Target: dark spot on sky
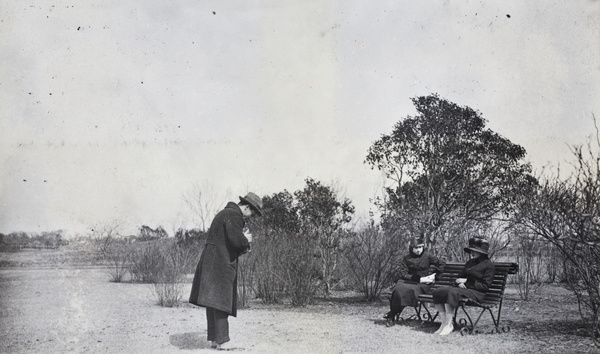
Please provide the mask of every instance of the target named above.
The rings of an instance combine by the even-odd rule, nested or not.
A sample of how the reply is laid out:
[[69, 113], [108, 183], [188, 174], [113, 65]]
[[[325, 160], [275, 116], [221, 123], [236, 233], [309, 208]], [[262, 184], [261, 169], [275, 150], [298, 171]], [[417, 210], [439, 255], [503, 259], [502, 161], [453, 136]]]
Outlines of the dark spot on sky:
[[506, 16], [507, 18], [511, 18], [510, 14], [507, 14]]
[[77, 29], [79, 31], [81, 29], [80, 25]]
[[211, 12], [214, 14], [212, 15], [216, 15], [216, 12], [215, 11]]
[[24, 179], [23, 178], [23, 182], [26, 182], [28, 180]]
[[142, 84], [145, 82], [141, 81], [141, 85]]
[[47, 180], [44, 180], [44, 182], [47, 182]]

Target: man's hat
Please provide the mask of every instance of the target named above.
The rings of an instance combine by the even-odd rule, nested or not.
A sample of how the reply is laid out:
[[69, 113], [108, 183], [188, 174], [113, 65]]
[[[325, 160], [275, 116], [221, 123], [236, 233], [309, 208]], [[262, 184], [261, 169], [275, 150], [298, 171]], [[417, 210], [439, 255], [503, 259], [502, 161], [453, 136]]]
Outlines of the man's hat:
[[470, 253], [473, 251], [487, 255], [488, 255], [489, 246], [489, 242], [488, 241], [484, 239], [479, 237], [477, 237], [469, 239], [469, 243], [468, 247], [465, 247], [464, 250], [465, 252]]
[[263, 203], [262, 199], [255, 194], [249, 191], [245, 197], [239, 197], [241, 201], [248, 203], [257, 213], [260, 216], [262, 216], [262, 211]]

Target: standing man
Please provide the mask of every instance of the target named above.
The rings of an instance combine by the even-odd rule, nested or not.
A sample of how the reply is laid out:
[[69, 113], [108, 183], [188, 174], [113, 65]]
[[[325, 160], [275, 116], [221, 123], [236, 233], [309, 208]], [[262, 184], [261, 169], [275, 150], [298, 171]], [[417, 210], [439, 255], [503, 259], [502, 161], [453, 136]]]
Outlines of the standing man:
[[207, 338], [211, 343], [211, 347], [217, 349], [227, 349], [223, 344], [230, 340], [229, 333], [228, 316], [237, 316], [237, 258], [248, 251], [252, 236], [243, 232], [246, 220], [256, 215], [262, 215], [262, 199], [250, 191], [245, 197], [239, 197], [240, 203], [229, 202], [224, 209], [217, 214], [211, 224], [205, 246], [196, 269], [191, 291], [189, 302], [206, 308], [207, 326]]

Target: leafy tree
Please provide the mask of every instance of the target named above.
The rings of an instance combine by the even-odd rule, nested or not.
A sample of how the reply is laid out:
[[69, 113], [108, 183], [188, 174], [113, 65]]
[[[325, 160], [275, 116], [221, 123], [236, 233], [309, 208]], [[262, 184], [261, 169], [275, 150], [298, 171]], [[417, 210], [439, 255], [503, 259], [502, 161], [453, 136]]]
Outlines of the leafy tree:
[[197, 244], [199, 245], [203, 245], [207, 237], [207, 233], [199, 229], [191, 229], [187, 230], [180, 228], [175, 232], [174, 236], [178, 245], [193, 245]]
[[328, 296], [331, 290], [341, 251], [342, 241], [348, 233], [341, 228], [350, 222], [355, 209], [350, 200], [346, 198], [340, 201], [331, 187], [323, 185], [309, 177], [305, 180], [306, 184], [305, 189], [295, 192], [302, 233], [315, 241], [316, 249], [321, 260], [321, 274], [324, 285], [325, 295]]
[[253, 235], [252, 249], [250, 255], [250, 262], [253, 267], [246, 263], [245, 268], [254, 270], [258, 296], [268, 303], [279, 302], [282, 294], [287, 295], [294, 306], [301, 306], [311, 302], [321, 283], [327, 296], [335, 278], [343, 240], [348, 234], [343, 228], [351, 219], [354, 209], [349, 199], [340, 200], [331, 187], [326, 186], [308, 177], [305, 188], [292, 194], [286, 190], [263, 198], [263, 217], [249, 221], [249, 228]]
[[486, 122], [480, 113], [468, 107], [461, 107], [434, 94], [412, 99], [417, 111], [417, 116], [408, 116], [397, 123], [390, 134], [385, 134], [370, 147], [365, 162], [378, 169], [393, 183], [386, 188], [386, 195], [379, 205], [382, 215], [382, 224], [385, 229], [392, 230], [402, 227], [410, 234], [425, 234], [434, 251], [445, 249], [461, 249], [468, 233], [485, 233], [484, 225], [496, 217], [510, 213], [521, 191], [536, 182], [530, 174], [531, 166], [522, 161], [526, 154], [525, 149], [485, 127]]
[[159, 228], [153, 229], [148, 226], [144, 225], [142, 225], [139, 230], [138, 240], [143, 241], [148, 241], [157, 240], [162, 238], [166, 238], [168, 235], [167, 233], [162, 226], [157, 227]]
[[263, 217], [250, 219], [249, 229], [253, 235], [252, 248], [249, 259], [243, 259], [243, 270], [256, 270], [253, 274], [255, 278], [257, 295], [266, 303], [278, 303], [286, 288], [292, 289], [284, 274], [288, 274], [287, 270], [290, 260], [285, 257], [288, 253], [294, 251], [289, 241], [296, 238], [300, 229], [300, 224], [293, 196], [289, 191], [285, 190], [263, 198]]

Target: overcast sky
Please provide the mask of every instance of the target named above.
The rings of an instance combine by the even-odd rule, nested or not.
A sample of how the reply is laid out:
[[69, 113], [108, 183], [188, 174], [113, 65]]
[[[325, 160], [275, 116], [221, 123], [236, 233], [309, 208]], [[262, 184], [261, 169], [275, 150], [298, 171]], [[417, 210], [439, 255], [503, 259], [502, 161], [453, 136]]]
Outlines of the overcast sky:
[[488, 121], [488, 127], [525, 148], [534, 168], [562, 163], [570, 157], [568, 144], [582, 143], [594, 130], [591, 115], [600, 116], [600, 2], [596, 0], [530, 1], [287, 1], [163, 1], [152, 0], [76, 1], [3, 0], [0, 10], [0, 232], [66, 230], [83, 233], [94, 225], [122, 219], [125, 233], [144, 225], [169, 229], [178, 224], [189, 225], [191, 218], [181, 197], [195, 185], [213, 186], [222, 204], [251, 190], [261, 195], [302, 189], [307, 177], [335, 186], [356, 204], [358, 214], [364, 216], [370, 207], [369, 200], [382, 185], [381, 175], [363, 163], [369, 146], [401, 119], [416, 112], [409, 98], [435, 93], [457, 104], [477, 109]]

